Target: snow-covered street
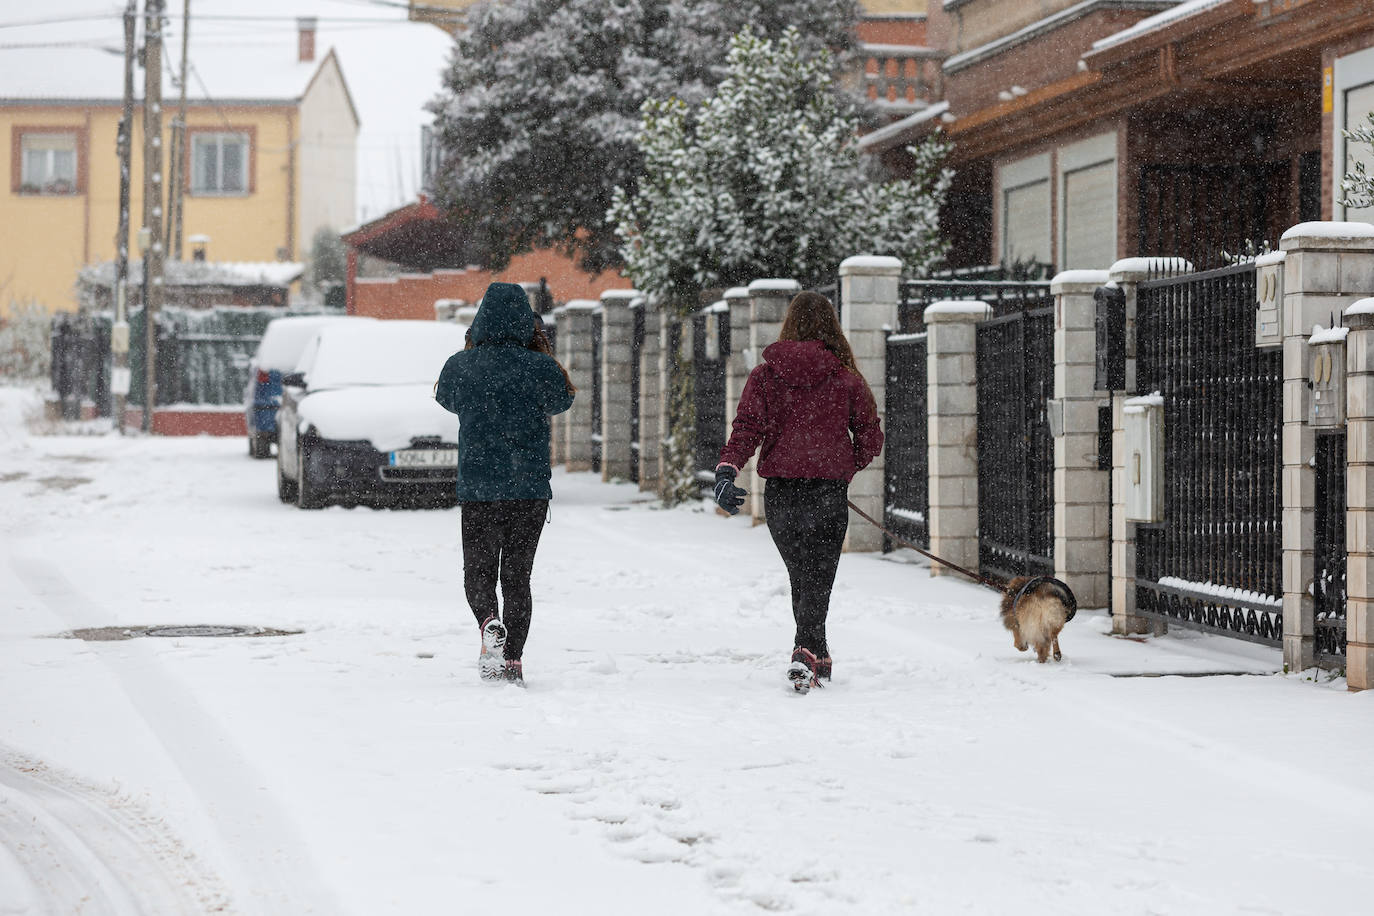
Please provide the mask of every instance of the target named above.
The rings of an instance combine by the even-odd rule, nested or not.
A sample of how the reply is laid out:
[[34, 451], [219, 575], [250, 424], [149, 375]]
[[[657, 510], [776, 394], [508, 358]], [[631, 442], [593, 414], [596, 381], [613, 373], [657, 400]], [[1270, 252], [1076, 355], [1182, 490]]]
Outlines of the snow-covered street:
[[[661, 509], [633, 486], [560, 471], [534, 575], [535, 615], [524, 664], [528, 690], [478, 681], [476, 627], [462, 595], [457, 511], [298, 510], [277, 502], [273, 462], [249, 459], [243, 439], [31, 434], [22, 420], [39, 406], [32, 391], [0, 390], [0, 913], [509, 914], [919, 913], [1174, 914], [1363, 912], [1374, 887], [1373, 693], [1352, 694], [1325, 673], [1280, 674], [1278, 651], [1182, 631], [1146, 642], [1112, 638], [1104, 611], [1082, 611], [1062, 634], [1063, 664], [1036, 665], [998, 624], [993, 593], [955, 578], [934, 578], [909, 555], [845, 555], [831, 606], [832, 687], [797, 697], [783, 679], [793, 631], [785, 572], [765, 529], [700, 508]], [[299, 633], [259, 638], [147, 637], [102, 642], [59, 637], [75, 629], [174, 624], [256, 625]], [[1247, 673], [1257, 676], [1129, 677], [1123, 675]]]

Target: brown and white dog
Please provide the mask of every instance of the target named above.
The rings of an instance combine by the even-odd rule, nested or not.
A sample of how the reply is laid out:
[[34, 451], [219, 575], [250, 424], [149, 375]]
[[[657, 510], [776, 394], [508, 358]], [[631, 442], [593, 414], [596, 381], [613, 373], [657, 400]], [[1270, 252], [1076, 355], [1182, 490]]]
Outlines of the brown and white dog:
[[1060, 632], [1068, 621], [1073, 619], [1077, 608], [1075, 595], [1065, 583], [1055, 578], [1046, 576], [1028, 577], [1015, 577], [1006, 587], [1001, 603], [1001, 618], [1004, 626], [1013, 634], [1015, 647], [1022, 652], [1034, 645], [1038, 663], [1044, 663], [1052, 652], [1056, 662], [1062, 659], [1058, 638]]

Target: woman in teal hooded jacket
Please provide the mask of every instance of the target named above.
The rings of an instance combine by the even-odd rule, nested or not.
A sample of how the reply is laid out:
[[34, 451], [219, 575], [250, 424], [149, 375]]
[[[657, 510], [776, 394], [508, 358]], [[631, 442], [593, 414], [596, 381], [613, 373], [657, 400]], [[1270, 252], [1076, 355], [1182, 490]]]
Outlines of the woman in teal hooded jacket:
[[[484, 679], [523, 682], [521, 659], [532, 612], [530, 581], [534, 557], [551, 498], [550, 417], [570, 409], [576, 389], [551, 353], [523, 289], [516, 284], [492, 283], [485, 293], [470, 330], [468, 348], [448, 358], [435, 389], [437, 403], [460, 418], [457, 496], [460, 503], [465, 594], [480, 628], [482, 645], [478, 671]], [[505, 613], [498, 608], [496, 587], [499, 580]]]

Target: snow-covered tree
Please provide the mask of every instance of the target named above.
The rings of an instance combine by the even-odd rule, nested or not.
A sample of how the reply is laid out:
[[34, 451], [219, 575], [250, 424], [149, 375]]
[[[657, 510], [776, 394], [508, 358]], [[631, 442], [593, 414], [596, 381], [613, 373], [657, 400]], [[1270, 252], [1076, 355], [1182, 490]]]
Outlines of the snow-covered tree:
[[[1374, 206], [1374, 175], [1368, 172], [1363, 161], [1356, 160], [1353, 165], [1353, 170], [1342, 178], [1341, 187], [1345, 197], [1339, 202], [1348, 207], [1363, 208]], [[1346, 140], [1362, 143], [1374, 150], [1374, 112], [1370, 112], [1366, 123], [1349, 130], [1341, 130]]]
[[635, 188], [643, 160], [635, 141], [640, 124], [640, 107], [647, 99], [673, 97], [699, 102], [724, 76], [729, 37], [749, 23], [761, 34], [777, 35], [790, 25], [800, 26], [799, 42], [812, 51], [850, 49], [857, 12], [856, 0], [486, 0], [471, 7], [444, 78], [444, 89], [431, 105], [442, 155], [436, 196], [494, 266], [503, 267], [514, 253], [548, 245], [580, 256], [583, 267], [591, 272], [618, 262], [617, 239], [605, 220], [614, 187]]
[[13, 300], [9, 305], [7, 314], [0, 314], [0, 378], [25, 379], [41, 378], [48, 375], [51, 355], [51, 335], [52, 316], [44, 306], [34, 301], [18, 302]]
[[795, 30], [771, 40], [746, 30], [732, 38], [727, 77], [710, 97], [695, 108], [677, 97], [646, 101], [638, 140], [646, 164], [638, 188], [617, 187], [610, 215], [622, 243], [621, 254], [636, 286], [665, 301], [695, 308], [697, 290], [742, 284], [761, 277], [790, 277], [810, 286], [832, 276], [843, 258], [856, 254], [895, 255], [918, 274], [933, 264], [944, 251], [938, 232], [938, 213], [951, 176], [941, 165], [946, 147], [934, 139], [912, 149], [916, 164], [910, 179], [878, 181], [857, 146], [857, 115], [834, 95], [828, 54], [809, 52]]

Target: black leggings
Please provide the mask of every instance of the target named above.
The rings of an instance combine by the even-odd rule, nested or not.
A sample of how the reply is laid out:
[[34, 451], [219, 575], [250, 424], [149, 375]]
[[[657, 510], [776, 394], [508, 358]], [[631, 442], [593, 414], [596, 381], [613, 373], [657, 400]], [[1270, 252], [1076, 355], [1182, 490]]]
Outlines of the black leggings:
[[[461, 532], [465, 593], [479, 626], [489, 617], [500, 616], [509, 632], [503, 656], [507, 659], [520, 659], [528, 633], [532, 611], [530, 580], [536, 551], [548, 510], [548, 501], [535, 499], [463, 503], [461, 509]], [[499, 578], [505, 613], [499, 613], [496, 590]]]
[[831, 593], [848, 524], [847, 482], [843, 480], [768, 478], [765, 484], [765, 513], [769, 531], [788, 571], [796, 629], [795, 646], [809, 649], [820, 658], [829, 657], [825, 628]]

